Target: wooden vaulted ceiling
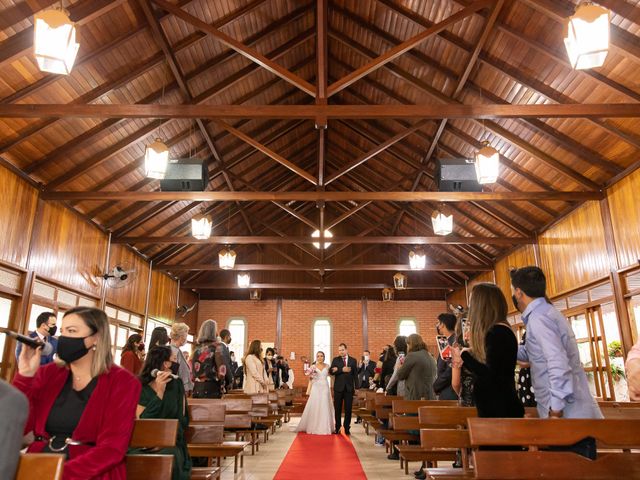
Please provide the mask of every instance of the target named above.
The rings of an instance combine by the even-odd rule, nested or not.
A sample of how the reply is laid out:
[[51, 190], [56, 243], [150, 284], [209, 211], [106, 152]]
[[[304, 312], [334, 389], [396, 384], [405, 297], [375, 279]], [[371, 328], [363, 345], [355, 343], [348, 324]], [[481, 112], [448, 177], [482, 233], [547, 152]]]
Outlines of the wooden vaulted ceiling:
[[[127, 243], [206, 298], [248, 298], [247, 291], [234, 288], [236, 273], [217, 270], [217, 254], [222, 244], [232, 244], [238, 255], [238, 270], [250, 270], [253, 283], [264, 287], [263, 298], [282, 296], [306, 298], [380, 298], [380, 289], [390, 284], [396, 270], [408, 273], [410, 289], [396, 293], [396, 298], [435, 299], [491, 265], [495, 258], [517, 245], [532, 242], [536, 232], [636, 167], [640, 150], [640, 76], [640, 8], [635, 0], [600, 0], [612, 12], [611, 49], [603, 67], [582, 72], [570, 69], [562, 43], [562, 21], [576, 6], [568, 0], [345, 1], [323, 0], [88, 0], [64, 2], [79, 27], [80, 54], [69, 77], [40, 73], [32, 56], [33, 13], [59, 2], [48, 0], [6, 0], [0, 3], [0, 161], [40, 184], [45, 198], [62, 200], [112, 234], [112, 242]], [[502, 154], [499, 182], [484, 189], [494, 195], [438, 196], [434, 179], [436, 158], [471, 157], [486, 138]], [[210, 181], [206, 195], [161, 194], [158, 181], [144, 177], [143, 150], [156, 136], [164, 137], [173, 157], [199, 157], [208, 161]], [[433, 237], [430, 217], [440, 200], [464, 200], [447, 203], [456, 220], [452, 238]], [[207, 242], [189, 242], [191, 216], [204, 211], [214, 216], [213, 238]], [[426, 243], [428, 270], [407, 272], [407, 256], [414, 243]], [[337, 240], [324, 252], [306, 242], [314, 228], [330, 228]]]

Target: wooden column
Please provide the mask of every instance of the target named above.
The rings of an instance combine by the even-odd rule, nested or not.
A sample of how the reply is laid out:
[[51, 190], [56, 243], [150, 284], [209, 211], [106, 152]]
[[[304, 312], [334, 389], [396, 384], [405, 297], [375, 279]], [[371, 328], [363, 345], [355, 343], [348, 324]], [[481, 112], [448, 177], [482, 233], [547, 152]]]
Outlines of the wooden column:
[[623, 351], [625, 357], [631, 349], [633, 345], [633, 339], [631, 330], [629, 314], [624, 296], [623, 284], [619, 270], [618, 259], [608, 198], [605, 196], [600, 202], [601, 215], [603, 223], [605, 235], [605, 243], [609, 260], [610, 278], [614, 295], [614, 304], [620, 332]]
[[151, 259], [149, 262], [149, 271], [147, 287], [146, 296], [144, 315], [144, 325], [143, 334], [146, 334], [148, 317], [149, 311], [149, 306], [151, 290], [152, 282], [152, 278], [153, 262]]
[[[108, 235], [107, 245], [107, 249], [105, 259], [103, 272], [109, 272], [109, 268], [111, 248], [111, 244], [112, 232], [109, 232]], [[104, 310], [106, 305], [107, 283], [106, 278], [102, 283], [101, 289], [100, 298], [99, 308]]]
[[362, 330], [363, 346], [363, 350], [369, 350], [368, 337], [368, 301], [366, 297], [362, 297], [361, 302], [362, 306], [361, 310], [362, 312]]
[[282, 304], [283, 300], [282, 297], [277, 297], [276, 306], [276, 339], [275, 346], [278, 350], [279, 354], [282, 355], [281, 349], [282, 341], [282, 310], [283, 306]]

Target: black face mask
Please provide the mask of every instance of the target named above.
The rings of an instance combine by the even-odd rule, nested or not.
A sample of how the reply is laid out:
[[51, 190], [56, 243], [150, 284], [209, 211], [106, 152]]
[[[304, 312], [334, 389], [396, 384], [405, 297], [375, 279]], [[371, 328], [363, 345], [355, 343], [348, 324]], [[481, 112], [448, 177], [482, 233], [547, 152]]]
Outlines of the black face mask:
[[51, 327], [49, 327], [48, 332], [50, 336], [54, 336], [57, 331], [57, 326], [55, 325]]
[[140, 344], [138, 347], [139, 352], [140, 351], [144, 351], [145, 349], [145, 348], [144, 344]]
[[515, 294], [512, 294], [512, 300], [513, 304], [517, 310], [521, 312], [519, 305], [518, 307], [518, 302], [516, 297]]
[[178, 375], [179, 367], [179, 363], [177, 362], [171, 362], [171, 366], [170, 369], [172, 374], [177, 375]]
[[58, 339], [57, 356], [66, 363], [71, 363], [85, 356], [89, 350], [84, 343], [85, 338], [90, 337], [76, 337], [60, 336]]

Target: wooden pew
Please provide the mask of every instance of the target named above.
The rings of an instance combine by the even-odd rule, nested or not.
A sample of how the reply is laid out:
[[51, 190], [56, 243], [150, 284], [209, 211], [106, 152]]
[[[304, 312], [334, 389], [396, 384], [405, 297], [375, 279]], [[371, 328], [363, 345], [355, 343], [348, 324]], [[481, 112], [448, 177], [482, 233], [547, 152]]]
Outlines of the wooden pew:
[[602, 408], [640, 408], [640, 402], [629, 402], [607, 401], [599, 401], [598, 404], [602, 410]]
[[37, 453], [26, 453], [21, 454], [16, 473], [15, 480], [31, 480], [35, 479], [58, 480], [62, 480], [62, 475], [65, 456], [61, 454]]
[[226, 408], [224, 404], [214, 400], [198, 399], [199, 401], [189, 403], [190, 424], [186, 435], [189, 452], [192, 457], [207, 457], [210, 464], [214, 458], [217, 466], [221, 468], [221, 460], [225, 457], [234, 457], [234, 473], [238, 472], [238, 458], [242, 457], [245, 447], [250, 443], [245, 441], [224, 441], [224, 427]]
[[420, 429], [421, 448], [432, 451], [441, 450], [447, 451], [456, 450], [461, 450], [462, 468], [442, 467], [435, 468], [431, 467], [426, 468], [426, 478], [431, 480], [458, 479], [466, 479], [474, 477], [474, 471], [470, 468], [468, 450], [470, 446], [469, 432], [465, 429]]
[[604, 407], [600, 407], [602, 413], [605, 419], [640, 419], [640, 408], [634, 408]]
[[[600, 479], [640, 478], [640, 453], [630, 450], [640, 448], [640, 420], [618, 419], [498, 419], [470, 418], [468, 421], [470, 440], [473, 450], [476, 479], [518, 479], [526, 480], [535, 478], [574, 479], [578, 478], [587, 480]], [[618, 451], [599, 452], [597, 460], [591, 460], [571, 452], [541, 450], [540, 447], [571, 445], [588, 436], [595, 438], [599, 444]], [[528, 451], [496, 451], [478, 450], [482, 446], [528, 446]]]
[[[129, 446], [133, 448], [143, 448], [156, 449], [175, 447], [178, 428], [178, 419], [137, 419], [135, 423]], [[127, 480], [144, 480], [148, 478], [153, 478], [159, 480], [171, 480], [174, 460], [174, 456], [170, 454], [127, 454], [126, 459]]]
[[379, 420], [375, 416], [375, 396], [381, 394], [376, 394], [376, 392], [371, 390], [365, 391], [364, 407], [364, 411], [360, 411], [360, 416], [362, 420], [364, 429], [366, 434], [369, 435], [369, 428], [371, 427], [375, 429], [379, 424]]

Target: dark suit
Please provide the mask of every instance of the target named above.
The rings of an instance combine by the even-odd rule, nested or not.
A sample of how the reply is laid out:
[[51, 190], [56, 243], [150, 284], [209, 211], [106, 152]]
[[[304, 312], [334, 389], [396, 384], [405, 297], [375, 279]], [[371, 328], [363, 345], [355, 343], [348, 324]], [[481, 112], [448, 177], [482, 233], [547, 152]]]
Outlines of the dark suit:
[[[443, 360], [439, 354], [437, 360], [437, 377], [433, 385], [433, 389], [439, 400], [458, 400], [458, 397], [451, 385], [452, 375], [451, 360]], [[452, 334], [448, 339], [448, 344], [453, 345], [456, 336]]]
[[[335, 377], [333, 390], [334, 394], [335, 424], [336, 431], [341, 428], [342, 405], [344, 400], [345, 417], [344, 424], [345, 431], [349, 432], [351, 420], [353, 399], [357, 377], [357, 362], [355, 358], [349, 356], [347, 359], [347, 366], [351, 368], [351, 372], [344, 372], [345, 362], [341, 356], [333, 358], [330, 369], [330, 374]], [[335, 372], [333, 368], [337, 369]]]
[[226, 367], [225, 380], [225, 385], [227, 390], [232, 389], [234, 377], [232, 365], [230, 358], [230, 354], [229, 349], [227, 344], [223, 342], [220, 342], [221, 347], [221, 351], [225, 367]]
[[[45, 337], [45, 342], [50, 343], [53, 348], [52, 354], [48, 355], [41, 355], [40, 365], [43, 365], [54, 362], [54, 356], [57, 351], [58, 340], [54, 337], [50, 336]], [[16, 353], [16, 359], [19, 359], [23, 344], [21, 342], [17, 342]], [[28, 333], [29, 338], [39, 338], [37, 332], [33, 331]]]
[[361, 389], [369, 389], [369, 381], [375, 374], [375, 363], [370, 360], [367, 363], [363, 362], [358, 370], [358, 381], [357, 386]]

